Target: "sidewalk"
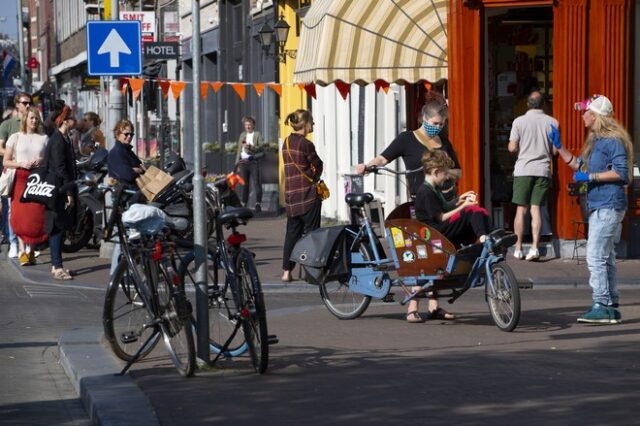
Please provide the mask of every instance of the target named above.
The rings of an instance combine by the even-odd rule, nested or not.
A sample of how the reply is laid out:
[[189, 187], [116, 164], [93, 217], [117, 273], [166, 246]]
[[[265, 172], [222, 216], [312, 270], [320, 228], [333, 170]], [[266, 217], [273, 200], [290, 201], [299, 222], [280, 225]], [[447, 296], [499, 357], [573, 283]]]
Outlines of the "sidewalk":
[[[73, 329], [63, 334], [58, 341], [61, 361], [72, 383], [85, 404], [88, 413], [96, 424], [108, 425], [126, 424], [134, 418], [138, 424], [148, 425], [161, 423], [156, 413], [145, 394], [130, 375], [119, 377], [112, 376], [123, 368], [102, 343], [102, 329], [98, 327]], [[258, 268], [266, 292], [318, 292], [317, 288], [299, 281], [287, 284], [280, 283], [282, 248], [286, 224], [286, 217], [262, 217], [254, 218], [245, 229], [248, 239], [246, 245], [255, 251]], [[522, 287], [539, 286], [588, 286], [588, 271], [585, 263], [559, 259], [543, 259], [538, 262], [517, 261], [511, 257], [507, 259]], [[106, 288], [109, 278], [110, 259], [99, 259], [97, 250], [84, 250], [77, 253], [63, 255], [65, 267], [76, 271], [75, 279], [63, 284], [81, 287]], [[60, 284], [63, 282], [53, 280], [50, 273], [50, 257], [46, 250], [40, 256], [36, 266], [20, 267], [15, 260], [11, 262], [27, 281], [42, 283]], [[618, 262], [618, 277], [621, 286], [640, 284], [640, 260], [623, 260]], [[169, 380], [177, 380], [173, 374]]]

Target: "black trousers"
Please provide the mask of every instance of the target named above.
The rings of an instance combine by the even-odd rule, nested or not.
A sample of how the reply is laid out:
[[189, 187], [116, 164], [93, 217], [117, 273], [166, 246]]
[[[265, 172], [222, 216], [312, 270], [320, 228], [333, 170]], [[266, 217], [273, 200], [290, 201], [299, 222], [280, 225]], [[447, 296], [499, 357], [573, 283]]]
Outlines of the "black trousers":
[[470, 244], [476, 241], [482, 235], [487, 235], [491, 229], [491, 220], [486, 210], [475, 206], [469, 206], [459, 212], [446, 221], [441, 224], [436, 228], [455, 245], [466, 244]]
[[283, 251], [283, 270], [291, 271], [295, 267], [295, 262], [290, 261], [289, 259], [295, 245], [303, 235], [320, 227], [322, 201], [318, 198], [309, 210], [305, 214], [294, 217], [288, 217], [286, 233]]
[[250, 193], [250, 188], [253, 187], [256, 195], [256, 203], [262, 203], [262, 186], [259, 166], [259, 162], [255, 160], [249, 161], [241, 161], [238, 165], [238, 172], [245, 182], [243, 188], [241, 201], [246, 205], [248, 201]]

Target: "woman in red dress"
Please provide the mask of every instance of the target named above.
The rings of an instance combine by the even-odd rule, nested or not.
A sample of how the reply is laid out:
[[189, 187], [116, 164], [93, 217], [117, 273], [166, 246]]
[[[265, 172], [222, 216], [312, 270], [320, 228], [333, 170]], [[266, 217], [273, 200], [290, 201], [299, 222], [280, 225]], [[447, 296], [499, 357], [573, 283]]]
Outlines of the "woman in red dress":
[[26, 185], [27, 179], [32, 170], [41, 164], [48, 139], [46, 135], [41, 133], [42, 121], [39, 110], [31, 106], [27, 111], [26, 119], [21, 121], [21, 131], [13, 135], [7, 140], [3, 166], [16, 169], [13, 189], [11, 193], [10, 223], [18, 239], [19, 249], [19, 258], [21, 265], [35, 264], [35, 246], [47, 240], [48, 236], [44, 229], [45, 219], [45, 209], [43, 205], [34, 203], [22, 203], [20, 199]]

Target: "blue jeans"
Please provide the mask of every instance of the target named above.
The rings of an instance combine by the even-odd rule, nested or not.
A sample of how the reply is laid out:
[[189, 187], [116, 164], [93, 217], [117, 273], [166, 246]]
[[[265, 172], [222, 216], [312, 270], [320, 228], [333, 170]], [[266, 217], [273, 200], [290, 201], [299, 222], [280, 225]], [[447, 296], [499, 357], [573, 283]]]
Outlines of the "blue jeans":
[[589, 219], [589, 223], [587, 247], [587, 265], [590, 272], [589, 284], [592, 289], [592, 300], [607, 306], [618, 302], [619, 296], [616, 285], [616, 262], [615, 244], [620, 241], [622, 222], [626, 210], [598, 209], [591, 212]]
[[11, 199], [3, 196], [2, 199], [2, 230], [4, 234], [8, 240], [10, 244], [15, 244], [17, 247], [18, 241], [17, 237], [12, 228], [10, 224]]
[[49, 244], [51, 255], [51, 263], [54, 268], [59, 269], [63, 267], [62, 258], [62, 248], [64, 232], [56, 227], [54, 225], [53, 229], [49, 235]]

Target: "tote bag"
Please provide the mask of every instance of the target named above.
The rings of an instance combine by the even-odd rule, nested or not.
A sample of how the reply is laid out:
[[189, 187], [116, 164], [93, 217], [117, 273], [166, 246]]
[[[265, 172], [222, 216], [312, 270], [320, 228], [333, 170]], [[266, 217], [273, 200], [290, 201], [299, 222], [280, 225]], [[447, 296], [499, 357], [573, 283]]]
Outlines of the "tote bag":
[[56, 187], [55, 176], [47, 173], [47, 169], [44, 165], [33, 170], [27, 179], [26, 185], [20, 200], [22, 202], [31, 202], [45, 205], [50, 210], [55, 210], [55, 206], [58, 193], [58, 188]]

